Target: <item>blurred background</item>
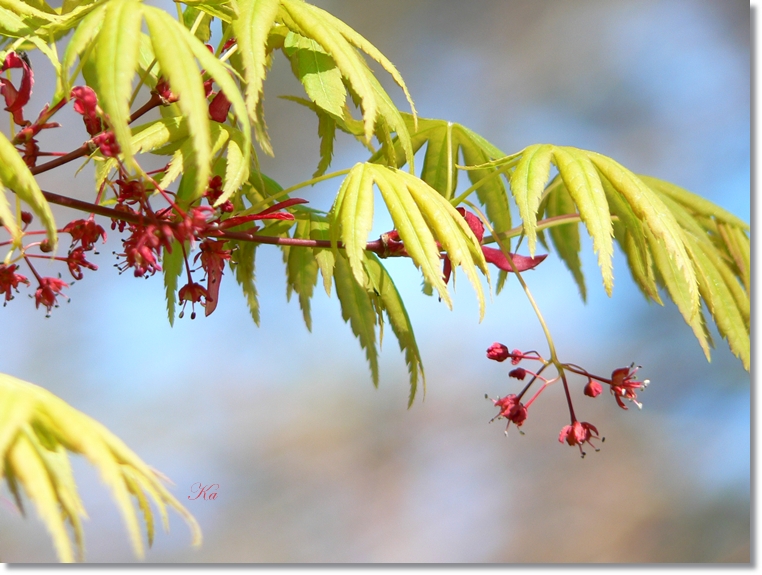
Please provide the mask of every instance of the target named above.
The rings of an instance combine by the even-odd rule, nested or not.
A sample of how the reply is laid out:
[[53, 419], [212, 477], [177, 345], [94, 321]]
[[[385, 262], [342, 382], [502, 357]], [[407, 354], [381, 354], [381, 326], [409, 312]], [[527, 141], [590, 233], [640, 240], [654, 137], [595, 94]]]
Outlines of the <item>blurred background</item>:
[[[582, 396], [582, 380], [573, 387], [579, 418], [594, 423], [607, 439], [601, 451], [580, 459], [578, 449], [559, 444], [556, 437], [569, 420], [561, 388], [550, 387], [530, 410], [523, 436], [489, 420], [497, 410], [485, 399], [519, 390], [506, 365], [485, 360], [485, 349], [496, 340], [513, 348], [546, 350], [542, 332], [515, 278], [489, 304], [481, 324], [472, 288], [459, 281], [454, 311], [420, 293], [420, 277], [408, 262], [386, 260], [413, 320], [426, 371], [428, 393], [407, 410], [408, 379], [404, 362], [390, 334], [382, 351], [380, 388], [374, 390], [361, 348], [341, 318], [338, 302], [317, 288], [313, 304], [313, 333], [306, 331], [297, 302], [287, 303], [280, 251], [263, 245], [257, 252], [257, 283], [262, 311], [261, 328], [253, 325], [239, 289], [228, 273], [222, 284], [220, 305], [211, 317], [167, 323], [161, 274], [144, 281], [116, 273], [112, 252], [120, 247], [116, 231], [94, 260], [101, 268], [70, 288], [70, 298], [47, 319], [24, 294], [0, 311], [5, 332], [0, 371], [42, 385], [104, 424], [175, 483], [170, 489], [201, 522], [204, 547], [192, 550], [188, 530], [174, 513], [169, 534], [159, 532], [146, 562], [744, 562], [750, 561], [750, 378], [719, 337], [710, 365], [674, 305], [647, 304], [632, 282], [621, 254], [615, 260], [616, 285], [611, 300], [605, 295], [589, 241], [584, 246], [588, 302], [583, 304], [569, 273], [555, 256], [525, 276], [552, 330], [560, 356], [601, 375], [636, 361], [653, 384], [641, 395], [643, 410], [622, 411], [607, 393], [594, 400]], [[509, 154], [537, 142], [571, 145], [608, 154], [634, 171], [670, 180], [750, 221], [750, 12], [742, 0], [686, 1], [392, 1], [315, 0], [369, 39], [399, 67], [421, 116], [462, 122]], [[318, 162], [317, 122], [308, 111], [277, 96], [304, 93], [280, 53], [266, 85], [265, 109], [276, 156], [262, 159], [263, 170], [285, 187], [309, 178]], [[89, 518], [85, 526], [89, 562], [134, 562], [122, 521], [96, 473], [78, 457], [74, 465]], [[11, 507], [4, 484], [0, 509], [0, 561], [56, 561], [48, 535], [32, 511], [25, 520]], [[42, 176], [43, 188], [91, 199], [93, 172], [72, 166]], [[79, 117], [62, 115], [66, 128], [45, 133], [43, 149], [69, 150], [86, 137]], [[40, 54], [33, 54], [37, 82], [30, 109], [35, 113], [53, 94]], [[360, 145], [340, 137], [332, 169], [342, 169], [366, 158]], [[301, 192], [316, 208], [329, 209], [338, 180]], [[186, 500], [195, 482], [220, 484], [216, 501]], [[404, 110], [402, 94], [382, 75], [388, 90]], [[375, 234], [392, 228], [379, 211]], [[59, 223], [73, 216], [58, 210]]]

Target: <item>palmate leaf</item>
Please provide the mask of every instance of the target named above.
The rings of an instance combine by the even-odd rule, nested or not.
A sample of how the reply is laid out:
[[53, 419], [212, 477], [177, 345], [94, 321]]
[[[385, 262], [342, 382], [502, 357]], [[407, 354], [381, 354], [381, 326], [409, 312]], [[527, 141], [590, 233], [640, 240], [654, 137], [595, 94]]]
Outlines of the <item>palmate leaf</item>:
[[604, 179], [614, 192], [625, 201], [635, 218], [662, 240], [673, 263], [684, 277], [690, 298], [691, 317], [698, 312], [699, 302], [698, 286], [692, 262], [687, 253], [679, 226], [674, 216], [657, 194], [634, 174], [613, 160], [599, 154], [574, 148], [549, 145], [533, 145], [519, 153], [491, 163], [509, 169], [512, 194], [516, 199], [523, 222], [523, 231], [528, 237], [531, 254], [536, 235], [536, 213], [534, 206], [539, 207], [545, 188], [541, 183], [550, 177], [550, 163], [555, 164], [567, 190], [573, 199], [580, 217], [593, 241], [606, 292], [610, 294], [613, 287], [613, 228], [609, 204], [604, 187]]
[[[482, 137], [462, 125], [442, 120], [421, 118], [417, 120], [417, 130], [415, 120], [411, 115], [402, 113], [411, 135], [412, 153], [416, 153], [426, 144], [426, 150], [420, 175], [421, 179], [449, 200], [456, 201], [453, 197], [458, 181], [458, 168], [466, 168], [469, 180], [476, 190], [477, 196], [495, 230], [500, 233], [511, 229], [511, 213], [505, 183], [498, 177], [506, 168], [489, 165], [490, 161], [505, 158], [504, 153]], [[406, 164], [407, 156], [398, 138], [394, 142], [396, 162], [398, 168]], [[377, 162], [390, 155], [383, 147], [368, 161]], [[458, 157], [462, 156], [462, 166]]]
[[[379, 117], [392, 127], [397, 123], [388, 113], [388, 106], [383, 100], [391, 101], [378, 84], [374, 85], [374, 77], [358, 50], [362, 50], [382, 66], [402, 89], [415, 117], [415, 108], [404, 81], [391, 62], [387, 59], [368, 41], [341, 21], [324, 11], [301, 0], [280, 0], [279, 20], [292, 31], [317, 42], [333, 60], [351, 89], [359, 98], [363, 114], [365, 140], [369, 141], [376, 128], [376, 122]], [[401, 125], [397, 137], [409, 143], [409, 132]], [[379, 101], [380, 89], [384, 97]]]
[[365, 352], [370, 367], [373, 384], [377, 387], [379, 379], [378, 360], [378, 351], [376, 341], [376, 331], [377, 313], [372, 301], [366, 289], [356, 281], [350, 268], [348, 260], [343, 253], [337, 251], [335, 255], [334, 278], [337, 296], [340, 302], [343, 320], [349, 323], [352, 330]]
[[[704, 310], [711, 314], [722, 336], [727, 339], [733, 351], [749, 369], [750, 304], [746, 280], [750, 275], [748, 227], [744, 222], [713, 204], [678, 187], [647, 176], [636, 176], [612, 160], [591, 152], [552, 146], [548, 149], [535, 146], [529, 148], [515, 161], [516, 157], [494, 163], [512, 166], [511, 183], [522, 213], [531, 213], [538, 198], [542, 200], [539, 211], [549, 218], [569, 216], [583, 220], [600, 219], [592, 210], [584, 211], [579, 202], [590, 200], [584, 196], [600, 186], [604, 194], [606, 209], [617, 220], [612, 222], [615, 237], [625, 253], [633, 277], [645, 296], [661, 304], [657, 283], [663, 286], [696, 336], [707, 358], [713, 344], [702, 313], [698, 307], [698, 295], [704, 302]], [[581, 274], [577, 254], [578, 238], [570, 236], [554, 245], [575, 276]], [[542, 187], [548, 167], [547, 154], [559, 168], [559, 173], [547, 187]], [[569, 223], [551, 227], [551, 235], [565, 230], [567, 234], [578, 228], [575, 218]], [[524, 219], [525, 230], [536, 224], [536, 216]], [[575, 182], [583, 195], [571, 193], [568, 183]], [[595, 242], [595, 226], [586, 225]], [[573, 160], [580, 164], [577, 170], [569, 170]], [[536, 176], [530, 172], [535, 164], [539, 168]]]
[[376, 164], [366, 163], [355, 165], [342, 183], [329, 216], [332, 226], [331, 239], [335, 246], [340, 238], [343, 243], [353, 276], [359, 285], [364, 286], [367, 282], [366, 272], [363, 264], [365, 247], [373, 218], [373, 185], [378, 187], [406, 250], [416, 265], [421, 268], [425, 281], [431, 284], [450, 308], [452, 303], [442, 276], [440, 257], [440, 247], [446, 251], [454, 267], [461, 265], [477, 293], [481, 317], [484, 311], [484, 295], [475, 269], [479, 267], [488, 278], [486, 263], [478, 241], [463, 218], [442, 196], [420, 179], [405, 172]]
[[410, 377], [410, 389], [408, 407], [412, 405], [417, 391], [418, 381], [422, 381], [425, 394], [425, 376], [422, 362], [409, 317], [401, 297], [391, 277], [375, 254], [366, 251], [365, 256], [365, 268], [368, 275], [371, 297], [377, 298], [379, 306], [385, 313], [399, 344], [401, 350], [405, 355], [405, 359]]
[[32, 501], [51, 535], [60, 560], [66, 562], [74, 561], [74, 554], [65, 525], [66, 521], [71, 525], [80, 557], [83, 549], [81, 518], [86, 516], [71, 473], [67, 452], [84, 455], [100, 472], [102, 480], [109, 487], [126, 524], [134, 551], [141, 558], [144, 552], [138, 520], [129, 495], [134, 493], [144, 514], [151, 539], [153, 531], [150, 507], [146, 503], [145, 491], [165, 516], [165, 505], [173, 507], [181, 514], [191, 529], [194, 546], [201, 543], [201, 532], [195, 520], [165, 488], [155, 473], [115, 436], [100, 424], [42, 388], [0, 373], [0, 456], [3, 462], [2, 471], [13, 494], [18, 495], [22, 489]]

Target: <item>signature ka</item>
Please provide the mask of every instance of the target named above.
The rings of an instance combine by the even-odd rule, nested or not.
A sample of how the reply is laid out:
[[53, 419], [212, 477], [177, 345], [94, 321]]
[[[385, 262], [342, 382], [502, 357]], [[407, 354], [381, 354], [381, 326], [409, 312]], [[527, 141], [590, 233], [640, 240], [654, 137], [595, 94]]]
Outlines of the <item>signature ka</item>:
[[216, 490], [219, 488], [219, 484], [204, 485], [200, 482], [192, 484], [191, 489], [192, 495], [187, 496], [189, 500], [196, 500], [200, 498], [207, 500], [216, 500], [218, 494]]

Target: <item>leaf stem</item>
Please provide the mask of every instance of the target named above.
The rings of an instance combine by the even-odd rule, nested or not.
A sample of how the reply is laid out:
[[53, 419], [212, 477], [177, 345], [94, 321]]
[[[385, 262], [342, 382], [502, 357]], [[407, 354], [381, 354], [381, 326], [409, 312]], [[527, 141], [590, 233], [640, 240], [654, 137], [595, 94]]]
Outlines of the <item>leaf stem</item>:
[[563, 375], [563, 369], [558, 361], [553, 340], [548, 327], [527, 285], [512, 259], [509, 250], [504, 244], [501, 238], [494, 234], [494, 230], [481, 210], [471, 202], [466, 200], [465, 203], [475, 211], [482, 220], [483, 223], [493, 235], [501, 250], [505, 255], [507, 260], [510, 264], [513, 272], [516, 276], [524, 291], [536, 315], [544, 333], [550, 352], [550, 360], [559, 370]]
[[268, 204], [272, 201], [280, 198], [298, 189], [318, 183], [322, 181], [348, 174], [352, 168], [346, 168], [348, 169], [341, 170], [310, 179], [282, 190], [272, 195], [253, 205], [249, 208], [241, 213], [240, 215], [247, 215], [257, 213]]

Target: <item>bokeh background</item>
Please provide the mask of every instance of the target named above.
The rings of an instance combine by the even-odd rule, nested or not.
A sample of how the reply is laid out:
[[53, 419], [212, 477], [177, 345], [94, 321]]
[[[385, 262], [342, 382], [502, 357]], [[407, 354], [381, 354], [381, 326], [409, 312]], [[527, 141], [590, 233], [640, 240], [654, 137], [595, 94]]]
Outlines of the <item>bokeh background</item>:
[[[564, 265], [553, 256], [526, 277], [554, 335], [561, 357], [603, 374], [636, 360], [653, 383], [643, 395], [644, 410], [621, 411], [608, 394], [591, 401], [575, 387], [579, 417], [595, 424], [607, 438], [602, 451], [580, 459], [578, 450], [558, 444], [557, 434], [568, 418], [560, 388], [550, 388], [531, 409], [524, 436], [487, 423], [496, 410], [484, 399], [517, 390], [506, 366], [485, 360], [485, 349], [496, 340], [512, 347], [546, 349], [540, 328], [515, 279], [490, 303], [481, 325], [471, 287], [460, 281], [454, 311], [419, 293], [420, 279], [408, 262], [388, 261], [411, 316], [426, 367], [428, 394], [407, 411], [407, 373], [391, 335], [382, 351], [380, 388], [373, 389], [363, 353], [341, 318], [337, 300], [315, 290], [312, 334], [305, 329], [297, 302], [286, 303], [283, 267], [278, 249], [263, 246], [257, 253], [257, 281], [262, 309], [261, 328], [254, 327], [234, 280], [226, 275], [219, 307], [211, 317], [167, 324], [161, 275], [145, 280], [118, 276], [111, 251], [120, 247], [114, 232], [95, 261], [102, 267], [68, 290], [72, 299], [47, 318], [23, 295], [0, 311], [4, 335], [0, 370], [43, 386], [106, 425], [146, 460], [173, 479], [172, 491], [194, 513], [204, 530], [204, 547], [192, 550], [187, 527], [173, 514], [170, 534], [159, 533], [146, 562], [742, 562], [750, 561], [750, 379], [720, 337], [710, 365], [674, 306], [648, 305], [631, 282], [624, 260], [617, 254], [613, 299], [605, 296], [588, 241], [584, 263], [589, 293], [586, 306]], [[314, 2], [345, 20], [387, 54], [405, 77], [421, 116], [462, 122], [510, 154], [537, 141], [578, 146], [610, 155], [633, 170], [674, 181], [750, 221], [750, 12], [742, 0], [433, 1], [319, 1]], [[318, 161], [316, 121], [309, 112], [276, 96], [303, 93], [280, 54], [266, 86], [265, 108], [277, 157], [262, 159], [264, 171], [286, 187], [309, 177]], [[87, 559], [92, 562], [133, 562], [122, 521], [96, 473], [78, 458], [74, 464], [90, 519], [86, 525]], [[55, 561], [52, 545], [33, 511], [25, 520], [12, 508], [4, 485], [0, 507], [0, 560], [7, 562]], [[42, 187], [84, 198], [92, 197], [91, 172], [73, 167], [45, 174]], [[46, 135], [49, 149], [68, 150], [86, 134], [73, 114], [66, 128]], [[34, 55], [38, 79], [30, 110], [37, 110], [53, 93], [43, 60]], [[345, 168], [365, 158], [360, 146], [340, 138], [333, 168]], [[302, 191], [315, 207], [328, 209], [338, 181]], [[195, 482], [220, 484], [217, 501], [186, 501]], [[376, 231], [390, 229], [389, 220], [380, 213]], [[385, 83], [402, 108], [402, 93]]]

